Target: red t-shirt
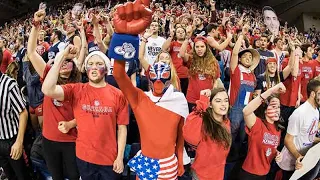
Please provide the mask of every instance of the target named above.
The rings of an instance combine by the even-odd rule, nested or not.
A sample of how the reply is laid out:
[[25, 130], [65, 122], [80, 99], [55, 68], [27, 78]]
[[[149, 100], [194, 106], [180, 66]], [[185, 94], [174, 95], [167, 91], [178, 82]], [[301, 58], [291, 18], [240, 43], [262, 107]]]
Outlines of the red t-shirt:
[[277, 153], [277, 148], [279, 144], [280, 140], [281, 131], [277, 131], [275, 125], [267, 122], [263, 123], [261, 119], [257, 118], [255, 123], [250, 130], [246, 126], [246, 132], [248, 135], [248, 151], [247, 156], [243, 164], [242, 168], [249, 173], [262, 176], [268, 174], [271, 164], [272, 160], [276, 157]]
[[190, 76], [189, 81], [186, 98], [189, 103], [195, 103], [200, 97], [200, 91], [206, 89], [212, 89], [216, 79], [220, 78], [220, 70], [219, 65], [217, 65], [215, 76], [214, 78], [208, 75], [199, 74], [197, 73], [196, 75], [192, 76]]
[[320, 62], [318, 60], [314, 60], [313, 62], [312, 60], [314, 67], [314, 71], [315, 69], [314, 73], [314, 77], [316, 77], [320, 75]]
[[[280, 95], [280, 103], [285, 106], [291, 107], [295, 107], [296, 103], [297, 99], [298, 101], [299, 85], [301, 81], [301, 66], [299, 66], [299, 70], [298, 75], [297, 77], [293, 77], [292, 75], [287, 76], [289, 77], [282, 83], [284, 84], [286, 88], [286, 92]], [[284, 69], [288, 64], [288, 58], [285, 58], [282, 63], [282, 69]]]
[[[243, 79], [245, 81], [250, 84], [255, 86], [256, 84], [256, 79], [254, 73], [248, 73], [242, 72], [240, 71], [239, 64], [235, 69], [233, 75], [230, 71], [231, 78], [230, 76], [231, 81], [230, 82], [229, 93], [230, 101], [230, 105], [233, 106], [236, 101], [238, 97], [240, 86], [241, 77], [241, 73], [242, 73]], [[248, 97], [246, 98], [250, 98], [245, 100], [247, 103], [251, 100], [253, 92], [252, 94]], [[229, 70], [231, 71], [231, 69]]]
[[78, 131], [78, 137], [76, 141], [76, 153], [77, 157], [87, 162], [100, 165], [113, 165], [114, 162], [117, 156], [117, 137], [116, 135], [117, 125], [127, 125], [129, 122], [128, 104], [122, 92], [116, 88], [108, 84], [102, 88], [96, 88], [89, 85], [89, 83], [77, 83], [75, 84], [68, 84], [63, 86], [65, 100], [70, 101], [71, 102], [75, 117], [77, 121]]
[[[196, 147], [196, 155], [194, 163], [192, 164], [192, 168], [196, 173], [199, 179], [204, 180], [210, 180], [215, 179], [219, 180], [223, 179], [224, 175], [224, 170], [227, 156], [229, 152], [230, 148], [225, 148], [220, 144], [215, 141], [211, 140], [210, 136], [205, 136], [203, 132], [203, 121], [201, 116], [195, 112], [192, 112], [187, 118], [185, 124], [183, 128], [183, 134], [185, 139], [191, 146]], [[197, 111], [204, 111], [208, 108], [209, 104], [209, 98], [205, 96], [200, 96], [200, 100], [196, 101], [196, 107]], [[224, 121], [223, 125], [230, 133], [230, 120], [228, 119]]]
[[305, 102], [308, 98], [307, 97], [307, 85], [309, 81], [309, 80], [313, 79], [314, 75], [314, 66], [312, 61], [310, 60], [307, 62], [303, 62], [303, 64], [300, 64], [301, 68], [301, 93], [303, 97], [301, 100], [301, 102]]
[[[44, 96], [43, 107], [43, 136], [47, 139], [52, 140], [50, 141], [65, 142], [75, 142], [77, 135], [77, 129], [73, 128], [66, 134], [63, 133], [58, 130], [58, 123], [61, 121], [70, 121], [74, 119], [73, 110], [71, 104], [71, 102], [69, 101], [60, 102], [47, 96]], [[45, 69], [43, 74], [43, 78], [41, 79], [42, 83], [45, 78], [51, 67], [48, 64]]]
[[9, 65], [12, 61], [13, 63], [13, 58], [10, 52], [6, 49], [4, 49], [3, 52], [3, 57], [2, 62], [0, 68], [1, 72], [4, 73], [6, 72], [8, 64]]
[[[181, 49], [182, 44], [177, 41], [172, 41], [170, 45], [170, 50], [169, 52], [170, 54], [175, 68], [178, 76], [180, 78], [188, 78], [188, 69], [187, 65], [179, 55], [180, 47]], [[191, 47], [189, 43], [187, 50], [188, 51], [192, 50], [191, 49]]]
[[50, 46], [47, 42], [43, 42], [41, 43], [37, 46], [36, 51], [39, 55], [43, 55], [45, 52], [49, 50]]

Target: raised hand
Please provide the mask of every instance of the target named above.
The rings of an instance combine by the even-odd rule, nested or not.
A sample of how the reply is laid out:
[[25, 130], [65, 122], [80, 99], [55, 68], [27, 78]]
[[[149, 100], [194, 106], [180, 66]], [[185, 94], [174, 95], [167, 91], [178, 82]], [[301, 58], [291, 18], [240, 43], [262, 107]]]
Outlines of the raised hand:
[[34, 21], [38, 22], [42, 22], [44, 19], [46, 15], [46, 14], [45, 10], [41, 10], [37, 11], [34, 15]]
[[150, 4], [150, 0], [137, 0], [133, 2], [127, 2], [126, 4], [118, 6], [114, 15], [113, 22], [115, 28], [115, 32], [121, 34], [126, 34], [137, 35], [141, 33], [149, 26], [152, 21], [152, 11], [148, 8]]
[[147, 39], [153, 35], [153, 31], [150, 29], [146, 30], [146, 31], [143, 36], [146, 40]]
[[77, 47], [74, 46], [70, 44], [70, 45], [67, 46], [63, 53], [64, 57], [67, 59], [72, 59], [76, 57], [77, 53], [78, 52]]
[[286, 89], [286, 88], [282, 82], [280, 82], [280, 83], [273, 87], [273, 93], [285, 93]]
[[203, 95], [209, 97], [211, 96], [211, 90], [209, 89], [204, 89], [206, 90], [202, 90], [200, 91], [200, 95]]
[[242, 34], [245, 35], [249, 32], [249, 26], [247, 23], [242, 29]]

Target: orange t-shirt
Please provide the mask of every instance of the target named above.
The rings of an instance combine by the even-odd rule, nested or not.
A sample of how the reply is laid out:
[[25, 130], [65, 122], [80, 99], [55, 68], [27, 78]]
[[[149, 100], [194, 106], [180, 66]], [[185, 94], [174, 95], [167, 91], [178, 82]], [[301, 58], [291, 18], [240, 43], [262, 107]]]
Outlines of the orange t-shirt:
[[96, 88], [89, 85], [89, 83], [77, 83], [75, 84], [68, 84], [63, 86], [65, 100], [71, 101], [78, 128], [78, 137], [76, 141], [76, 153], [77, 157], [87, 162], [100, 165], [113, 165], [114, 162], [117, 156], [117, 142], [116, 133], [117, 125], [128, 125], [129, 121], [128, 103], [120, 90], [108, 84], [102, 88]]

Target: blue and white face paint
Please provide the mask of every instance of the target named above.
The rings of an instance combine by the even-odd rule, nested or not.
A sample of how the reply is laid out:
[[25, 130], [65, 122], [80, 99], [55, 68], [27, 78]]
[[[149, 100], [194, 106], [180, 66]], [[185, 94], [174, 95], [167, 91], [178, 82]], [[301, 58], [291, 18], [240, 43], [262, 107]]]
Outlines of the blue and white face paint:
[[157, 62], [151, 66], [149, 73], [150, 83], [151, 90], [153, 91], [155, 95], [159, 95], [164, 94], [164, 93], [170, 85], [171, 83], [171, 68], [169, 64], [166, 64], [162, 62]]

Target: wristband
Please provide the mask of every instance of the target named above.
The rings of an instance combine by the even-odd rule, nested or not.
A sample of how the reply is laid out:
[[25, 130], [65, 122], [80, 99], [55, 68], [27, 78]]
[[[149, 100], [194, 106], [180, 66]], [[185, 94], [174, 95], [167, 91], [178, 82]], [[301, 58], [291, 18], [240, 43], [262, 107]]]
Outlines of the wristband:
[[262, 95], [260, 93], [261, 102], [266, 102], [266, 99], [262, 97]]
[[41, 23], [40, 21], [35, 21], [33, 18], [32, 23], [32, 25], [36, 27], [39, 27]]
[[133, 35], [123, 34], [114, 33], [111, 40], [109, 49], [108, 54], [109, 58], [113, 58], [117, 60], [124, 60], [129, 61], [138, 60], [139, 44], [139, 38], [137, 35]]

